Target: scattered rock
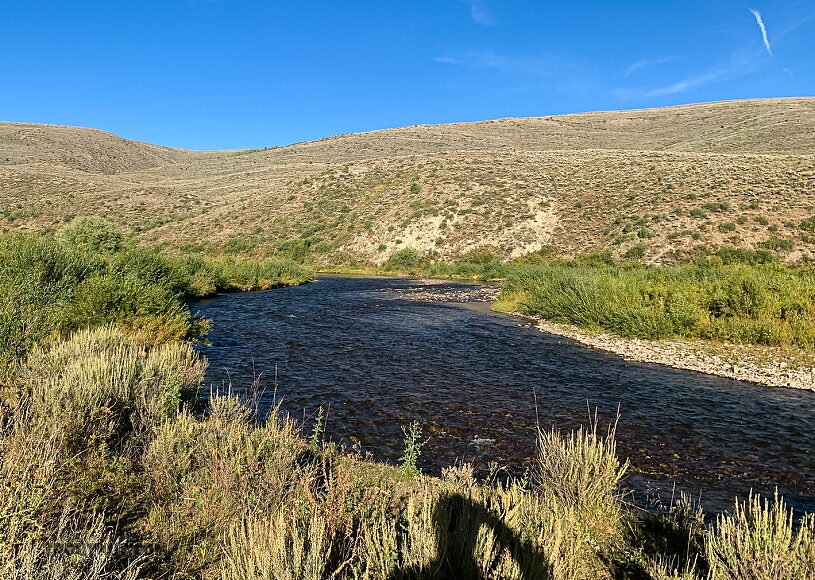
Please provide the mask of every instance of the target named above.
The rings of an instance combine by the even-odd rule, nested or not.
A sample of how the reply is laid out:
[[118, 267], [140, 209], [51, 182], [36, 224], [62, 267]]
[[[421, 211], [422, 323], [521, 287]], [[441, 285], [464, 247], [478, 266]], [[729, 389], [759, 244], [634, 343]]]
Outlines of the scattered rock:
[[442, 281], [422, 279], [418, 281], [416, 286], [396, 289], [395, 292], [404, 298], [411, 300], [430, 302], [474, 303], [479, 302], [488, 303], [493, 302], [501, 292], [500, 286], [482, 285], [452, 285]]
[[629, 339], [603, 333], [590, 333], [577, 327], [533, 318], [538, 329], [544, 332], [569, 338], [589, 347], [612, 353], [631, 361], [651, 363], [770, 386], [815, 390], [815, 368], [808, 366], [792, 369], [787, 361], [768, 361], [745, 352], [745, 346], [719, 344], [725, 351], [730, 350], [735, 361], [730, 361], [728, 355], [705, 352], [705, 343], [698, 341]]

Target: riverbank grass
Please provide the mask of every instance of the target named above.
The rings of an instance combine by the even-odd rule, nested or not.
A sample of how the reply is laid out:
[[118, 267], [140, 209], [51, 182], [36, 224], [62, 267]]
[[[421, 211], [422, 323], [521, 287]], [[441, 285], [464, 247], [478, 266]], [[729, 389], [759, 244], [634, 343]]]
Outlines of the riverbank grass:
[[0, 384], [16, 363], [24, 358], [34, 345], [85, 328], [114, 323], [153, 342], [193, 338], [205, 330], [205, 323], [192, 318], [187, 302], [223, 291], [267, 289], [285, 285], [299, 284], [312, 278], [308, 271], [290, 262], [262, 261], [239, 261], [191, 256], [169, 257], [148, 249], [128, 245], [117, 231], [102, 220], [82, 217], [55, 235], [0, 237]]
[[511, 270], [496, 306], [498, 310], [517, 312], [583, 328], [607, 331], [623, 337], [657, 339], [676, 337], [772, 346], [792, 346], [808, 349], [815, 348], [815, 274], [809, 269], [794, 270], [775, 265], [752, 266], [742, 265], [715, 266], [693, 265], [673, 267], [551, 265], [522, 267]]

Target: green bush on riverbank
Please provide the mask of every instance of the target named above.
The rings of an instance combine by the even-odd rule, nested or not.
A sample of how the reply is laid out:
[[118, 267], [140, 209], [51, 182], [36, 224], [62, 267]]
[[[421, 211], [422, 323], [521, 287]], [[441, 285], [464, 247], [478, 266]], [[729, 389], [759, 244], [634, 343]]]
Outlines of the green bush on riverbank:
[[421, 275], [444, 278], [466, 278], [486, 281], [504, 278], [513, 265], [490, 253], [473, 252], [463, 256], [457, 260], [448, 262], [440, 261], [435, 261], [411, 248], [395, 251], [376, 271], [386, 273]]
[[511, 271], [498, 304], [499, 308], [540, 316], [548, 320], [609, 331], [623, 336], [655, 339], [671, 337], [704, 338], [740, 343], [815, 348], [815, 274], [810, 270], [795, 270], [776, 265], [751, 266], [741, 265], [658, 267], [631, 266], [627, 267], [552, 265], [548, 266], [515, 268]]
[[129, 246], [123, 242], [121, 235], [104, 221], [93, 218], [80, 218], [54, 236], [12, 236], [0, 238], [0, 381], [16, 361], [21, 360], [34, 344], [81, 328], [115, 322], [157, 342], [188, 337], [197, 330], [191, 322], [186, 301], [207, 296], [219, 290], [263, 289], [301, 282], [309, 278], [308, 272], [290, 262], [258, 262], [210, 259], [195, 257], [166, 257], [148, 249]]

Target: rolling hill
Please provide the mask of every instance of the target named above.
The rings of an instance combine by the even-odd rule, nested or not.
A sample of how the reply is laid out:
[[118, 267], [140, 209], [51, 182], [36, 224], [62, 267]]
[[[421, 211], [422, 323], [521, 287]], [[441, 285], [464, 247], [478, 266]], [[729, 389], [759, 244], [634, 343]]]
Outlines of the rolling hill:
[[257, 150], [194, 152], [130, 141], [100, 130], [0, 122], [0, 229], [7, 231], [54, 230], [77, 215], [103, 215], [141, 242], [174, 251], [290, 256], [320, 264], [380, 263], [399, 248], [411, 248], [449, 260], [473, 251], [489, 251], [509, 258], [546, 248], [561, 254], [605, 250], [650, 262], [666, 262], [724, 246], [771, 250], [790, 262], [815, 255], [815, 97], [724, 102], [645, 110], [594, 113], [401, 128], [339, 136], [282, 147]]

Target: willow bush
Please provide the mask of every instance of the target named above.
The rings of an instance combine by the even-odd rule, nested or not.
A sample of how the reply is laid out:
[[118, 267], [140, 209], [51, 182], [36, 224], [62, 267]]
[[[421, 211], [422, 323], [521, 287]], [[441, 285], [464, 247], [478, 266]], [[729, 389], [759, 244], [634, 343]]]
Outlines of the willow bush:
[[0, 383], [14, 364], [22, 360], [34, 345], [54, 337], [64, 336], [75, 330], [112, 323], [131, 330], [156, 343], [189, 338], [200, 330], [191, 318], [187, 301], [208, 296], [220, 290], [256, 290], [300, 283], [309, 279], [310, 273], [293, 263], [270, 261], [242, 261], [196, 257], [168, 257], [149, 249], [129, 246], [109, 223], [97, 219], [86, 219], [70, 224], [56, 235], [0, 237]]
[[810, 270], [795, 270], [776, 265], [740, 265], [656, 267], [632, 266], [627, 267], [560, 265], [512, 268], [498, 306], [554, 321], [613, 332], [622, 336], [655, 339], [674, 337], [714, 339], [738, 343], [787, 346], [794, 345], [805, 348], [815, 348], [815, 276]]

